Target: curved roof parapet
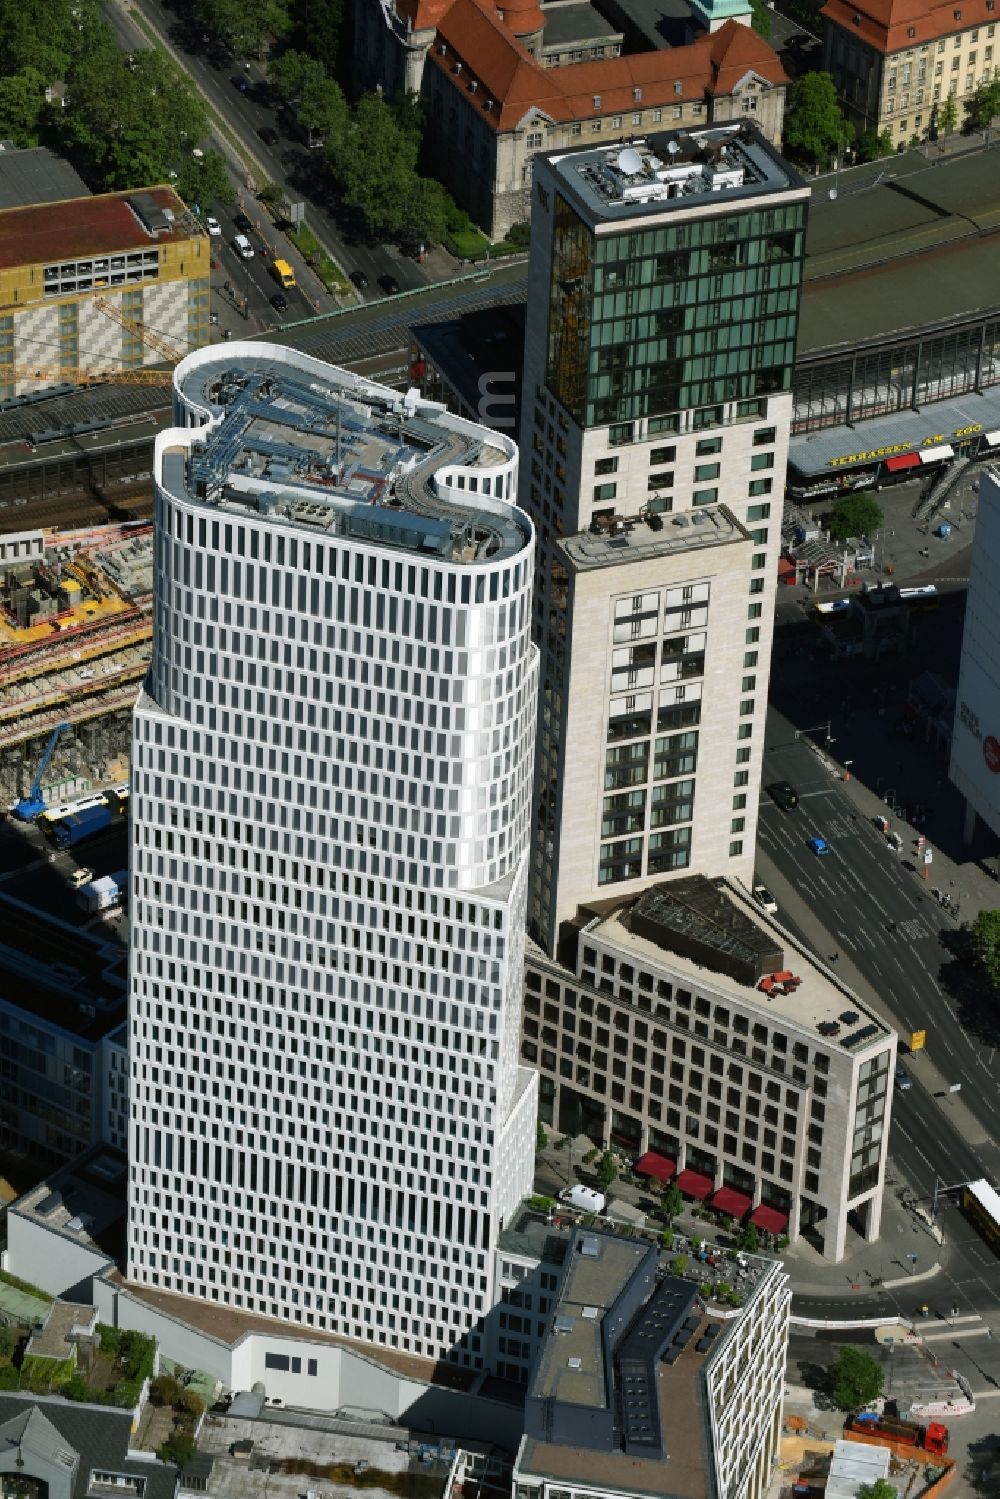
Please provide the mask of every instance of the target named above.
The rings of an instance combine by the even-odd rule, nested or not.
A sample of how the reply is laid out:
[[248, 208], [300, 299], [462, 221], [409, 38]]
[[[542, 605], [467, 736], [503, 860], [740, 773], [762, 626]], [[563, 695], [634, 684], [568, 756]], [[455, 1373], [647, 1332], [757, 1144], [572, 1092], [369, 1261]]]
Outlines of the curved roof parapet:
[[515, 555], [533, 539], [531, 521], [515, 504], [518, 447], [510, 438], [457, 416], [411, 391], [403, 394], [291, 349], [254, 342], [198, 350], [180, 363], [174, 373], [174, 413], [184, 429], [162, 433], [157, 440], [157, 477], [163, 488], [226, 510], [243, 509], [293, 525], [434, 555], [441, 560], [470, 564], [493, 562]]

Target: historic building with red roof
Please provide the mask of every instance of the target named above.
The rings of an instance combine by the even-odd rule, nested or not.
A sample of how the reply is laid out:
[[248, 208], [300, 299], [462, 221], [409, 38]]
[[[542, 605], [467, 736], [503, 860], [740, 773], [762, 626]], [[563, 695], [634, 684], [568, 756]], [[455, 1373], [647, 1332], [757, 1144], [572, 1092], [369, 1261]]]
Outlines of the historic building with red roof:
[[[628, 138], [661, 129], [751, 118], [774, 144], [780, 141], [787, 78], [773, 49], [750, 28], [740, 0], [697, 0], [683, 44], [623, 54], [623, 33], [589, 0], [361, 0], [354, 0], [354, 76], [360, 89], [421, 92], [427, 104], [428, 138], [434, 172], [485, 231], [496, 239], [530, 216], [531, 159], [536, 152]], [[694, 14], [705, 17], [709, 29], [700, 29]]]
[[832, 76], [847, 113], [860, 131], [889, 131], [894, 144], [905, 145], [915, 136], [923, 139], [936, 125], [943, 103], [951, 96], [959, 107], [958, 124], [962, 123], [961, 107], [981, 84], [994, 80], [1000, 56], [996, 51], [997, 0], [842, 0], [827, 0], [822, 10], [824, 29], [824, 66]]

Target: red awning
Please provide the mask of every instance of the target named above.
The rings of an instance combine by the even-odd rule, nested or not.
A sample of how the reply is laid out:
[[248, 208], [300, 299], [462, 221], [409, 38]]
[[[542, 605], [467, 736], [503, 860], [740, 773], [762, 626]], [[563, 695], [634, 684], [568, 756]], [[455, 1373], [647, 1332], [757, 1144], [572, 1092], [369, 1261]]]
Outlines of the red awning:
[[652, 1177], [665, 1183], [670, 1181], [676, 1173], [676, 1161], [652, 1151], [648, 1151], [637, 1160], [634, 1169], [637, 1174]]
[[788, 1225], [788, 1215], [766, 1204], [761, 1204], [750, 1214], [750, 1221], [756, 1226], [766, 1232], [776, 1236], [782, 1234]]
[[684, 1169], [677, 1178], [675, 1184], [682, 1194], [703, 1201], [712, 1192], [714, 1184], [712, 1178], [689, 1169]]
[[712, 1208], [733, 1217], [742, 1218], [751, 1206], [753, 1200], [750, 1196], [730, 1187], [724, 1186], [716, 1192], [710, 1203]]
[[920, 456], [915, 451], [890, 457], [885, 460], [885, 468], [892, 472], [904, 470], [920, 465]]

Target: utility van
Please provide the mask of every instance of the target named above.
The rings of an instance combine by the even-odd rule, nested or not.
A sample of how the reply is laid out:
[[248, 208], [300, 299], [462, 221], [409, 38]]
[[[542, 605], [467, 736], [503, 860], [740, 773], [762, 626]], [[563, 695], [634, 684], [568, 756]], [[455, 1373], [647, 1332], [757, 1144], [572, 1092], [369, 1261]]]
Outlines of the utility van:
[[559, 1201], [580, 1211], [593, 1214], [599, 1214], [604, 1211], [606, 1204], [606, 1197], [601, 1193], [580, 1183], [563, 1190], [559, 1193]]

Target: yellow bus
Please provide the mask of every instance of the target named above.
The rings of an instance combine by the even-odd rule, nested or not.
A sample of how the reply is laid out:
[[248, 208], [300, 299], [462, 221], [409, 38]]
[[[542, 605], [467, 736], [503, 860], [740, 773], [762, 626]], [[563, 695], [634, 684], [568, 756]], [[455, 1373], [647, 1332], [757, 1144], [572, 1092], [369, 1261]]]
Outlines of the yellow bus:
[[963, 1209], [983, 1237], [996, 1250], [1000, 1251], [1000, 1195], [986, 1180], [979, 1180], [966, 1185], [963, 1191], [962, 1203]]
[[274, 277], [284, 289], [296, 287], [295, 275], [292, 266], [285, 260], [277, 257], [272, 263], [271, 269]]

